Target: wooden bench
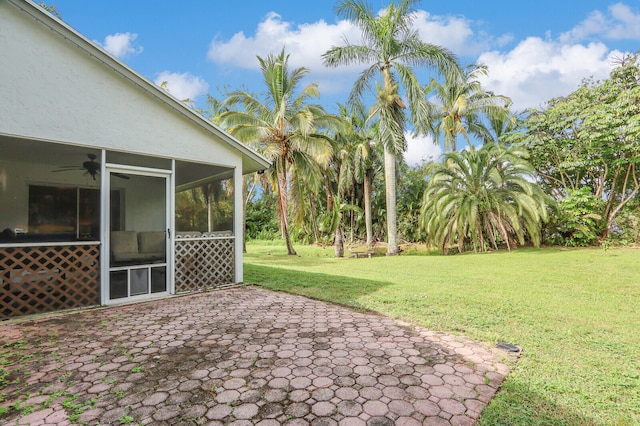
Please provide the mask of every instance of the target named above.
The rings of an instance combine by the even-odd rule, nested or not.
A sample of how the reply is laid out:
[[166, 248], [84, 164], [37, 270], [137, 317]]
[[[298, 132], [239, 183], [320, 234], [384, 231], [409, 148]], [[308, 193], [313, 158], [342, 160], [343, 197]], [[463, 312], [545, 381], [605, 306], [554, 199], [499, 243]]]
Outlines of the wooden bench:
[[366, 251], [355, 251], [351, 252], [351, 257], [356, 258], [363, 258], [365, 257], [370, 258], [373, 256], [374, 252], [373, 250], [368, 250]]

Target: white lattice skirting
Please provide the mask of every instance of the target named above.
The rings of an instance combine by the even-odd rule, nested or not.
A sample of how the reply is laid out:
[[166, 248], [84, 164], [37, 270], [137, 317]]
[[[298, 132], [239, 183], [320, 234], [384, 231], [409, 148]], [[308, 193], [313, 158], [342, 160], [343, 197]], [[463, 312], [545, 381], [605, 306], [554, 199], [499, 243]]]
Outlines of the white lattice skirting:
[[225, 286], [234, 283], [235, 271], [234, 247], [236, 238], [227, 236], [222, 237], [215, 233], [204, 233], [200, 235], [196, 233], [176, 236], [175, 245], [175, 283], [176, 293], [184, 293]]
[[98, 305], [100, 301], [100, 274], [99, 263], [100, 247], [96, 244], [58, 244], [27, 247], [0, 247], [0, 317], [8, 318], [16, 316]]

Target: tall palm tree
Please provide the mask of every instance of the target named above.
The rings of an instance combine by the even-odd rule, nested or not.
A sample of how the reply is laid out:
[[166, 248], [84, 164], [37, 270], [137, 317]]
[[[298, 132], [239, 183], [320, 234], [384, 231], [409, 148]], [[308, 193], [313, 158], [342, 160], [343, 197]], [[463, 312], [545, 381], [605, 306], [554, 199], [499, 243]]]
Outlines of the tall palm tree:
[[372, 145], [376, 136], [372, 127], [367, 125], [366, 115], [363, 108], [359, 105], [350, 108], [345, 105], [339, 104], [340, 114], [347, 123], [345, 131], [336, 134], [336, 140], [339, 145], [344, 159], [340, 162], [341, 169], [339, 174], [342, 178], [339, 182], [342, 191], [355, 191], [356, 184], [362, 184], [364, 210], [365, 216], [366, 244], [372, 246], [373, 241], [372, 210], [371, 206], [372, 184], [374, 169], [374, 164], [377, 159], [377, 154]]
[[[322, 168], [313, 157], [306, 155], [296, 155], [295, 166], [291, 168], [289, 175], [289, 198], [294, 208], [290, 209], [292, 222], [295, 231], [298, 231], [298, 235], [312, 234], [315, 243], [320, 243], [320, 234], [319, 225], [320, 215], [318, 195], [322, 193], [322, 189], [329, 164], [324, 164]], [[332, 155], [333, 157], [334, 147], [330, 140]]]
[[466, 244], [471, 243], [475, 251], [491, 248], [497, 249], [501, 241], [509, 250], [517, 243], [524, 244], [526, 234], [537, 247], [541, 242], [541, 223], [547, 220], [547, 197], [539, 186], [529, 179], [534, 172], [524, 149], [515, 147], [507, 148], [489, 142], [477, 150], [446, 153], [443, 162], [434, 169], [424, 196], [420, 219], [422, 227], [427, 231], [429, 241], [445, 253], [450, 246], [456, 244], [460, 253]]
[[523, 123], [526, 113], [524, 112], [516, 113], [510, 112], [505, 115], [501, 115], [489, 118], [488, 122], [489, 126], [488, 127], [491, 135], [491, 139], [484, 142], [492, 141], [497, 144], [502, 143], [507, 143], [505, 139], [513, 135], [518, 129], [524, 127]]
[[504, 120], [508, 117], [511, 100], [504, 96], [494, 94], [483, 89], [478, 77], [487, 75], [489, 69], [484, 65], [471, 65], [461, 74], [455, 73], [446, 75], [443, 83], [432, 78], [430, 84], [426, 90], [427, 96], [433, 93], [437, 100], [434, 114], [437, 118], [433, 128], [439, 140], [439, 135], [443, 135], [445, 148], [456, 152], [456, 140], [459, 135], [463, 136], [471, 149], [474, 149], [469, 135], [474, 135], [484, 141], [492, 139], [490, 131], [483, 121], [484, 117], [489, 120]]
[[226, 126], [228, 131], [241, 140], [249, 143], [272, 161], [272, 165], [267, 172], [274, 175], [275, 188], [278, 199], [278, 215], [281, 231], [286, 243], [288, 254], [296, 255], [291, 240], [289, 222], [289, 198], [288, 194], [289, 182], [288, 175], [299, 163], [326, 165], [333, 153], [327, 136], [318, 130], [339, 125], [339, 118], [328, 114], [318, 105], [307, 104], [309, 100], [320, 96], [316, 83], [309, 84], [296, 94], [297, 87], [301, 80], [309, 71], [305, 68], [288, 69], [288, 56], [283, 49], [279, 55], [269, 55], [265, 58], [258, 57], [267, 90], [262, 100], [254, 95], [244, 91], [236, 91], [229, 93], [225, 103], [231, 108], [241, 104], [245, 110], [232, 110], [221, 113], [220, 119]]
[[398, 254], [396, 205], [395, 166], [397, 160], [406, 148], [404, 133], [406, 117], [404, 112], [405, 104], [400, 95], [401, 89], [407, 98], [411, 120], [418, 132], [426, 132], [429, 128], [429, 108], [421, 86], [412, 67], [425, 67], [455, 74], [459, 67], [455, 56], [446, 49], [422, 41], [417, 31], [412, 28], [414, 6], [419, 0], [399, 0], [398, 4], [392, 0], [384, 12], [377, 15], [364, 0], [341, 0], [336, 9], [338, 15], [350, 21], [362, 31], [362, 45], [356, 45], [346, 41], [344, 46], [332, 47], [323, 56], [325, 65], [331, 67], [359, 63], [367, 66], [355, 82], [349, 97], [349, 104], [354, 105], [359, 103], [366, 91], [372, 88], [372, 82], [377, 78], [382, 81], [376, 81], [377, 98], [370, 115], [378, 117], [380, 141], [384, 147], [385, 181], [387, 220], [388, 255]]

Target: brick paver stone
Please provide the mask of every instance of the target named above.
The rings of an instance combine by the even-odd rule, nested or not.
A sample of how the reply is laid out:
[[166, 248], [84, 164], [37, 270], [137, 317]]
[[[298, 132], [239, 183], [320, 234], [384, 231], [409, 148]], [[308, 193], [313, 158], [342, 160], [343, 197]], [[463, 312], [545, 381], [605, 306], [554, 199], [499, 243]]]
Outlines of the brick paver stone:
[[[61, 404], [70, 394], [81, 411], [78, 420], [88, 425], [115, 424], [125, 417], [144, 425], [158, 424], [259, 425], [364, 426], [473, 425], [507, 374], [511, 355], [463, 337], [427, 330], [379, 316], [359, 312], [294, 295], [253, 288], [234, 288], [135, 304], [68, 312], [60, 315], [24, 317], [0, 323], [4, 346], [12, 351], [11, 363], [6, 366], [8, 377], [21, 377], [4, 386], [0, 424], [30, 424], [34, 426], [70, 425], [69, 412]], [[33, 412], [23, 415], [12, 407], [27, 395], [34, 395], [27, 401]]]

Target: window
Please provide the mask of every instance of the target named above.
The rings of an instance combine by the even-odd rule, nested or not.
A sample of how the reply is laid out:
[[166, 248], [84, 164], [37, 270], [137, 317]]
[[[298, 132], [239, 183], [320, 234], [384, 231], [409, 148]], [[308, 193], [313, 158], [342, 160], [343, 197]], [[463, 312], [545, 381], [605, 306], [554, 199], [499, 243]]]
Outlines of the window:
[[176, 197], [176, 231], [197, 231], [201, 232], [224, 231], [233, 231], [234, 195], [233, 178], [213, 180], [208, 183], [177, 192]]
[[[96, 189], [67, 186], [28, 185], [28, 220], [25, 229], [20, 228], [14, 229], [8, 228], [0, 233], [0, 243], [25, 242], [89, 241], [100, 241], [100, 191]], [[122, 225], [121, 208], [123, 203], [122, 190], [111, 190], [112, 221], [112, 227], [118, 227]]]
[[29, 185], [28, 234], [33, 235], [32, 239], [51, 240], [99, 240], [100, 192], [95, 189], [68, 187], [57, 187]]
[[29, 212], [28, 233], [39, 234], [64, 235], [67, 234], [71, 235], [75, 234], [77, 219], [77, 188], [36, 186], [29, 186]]

